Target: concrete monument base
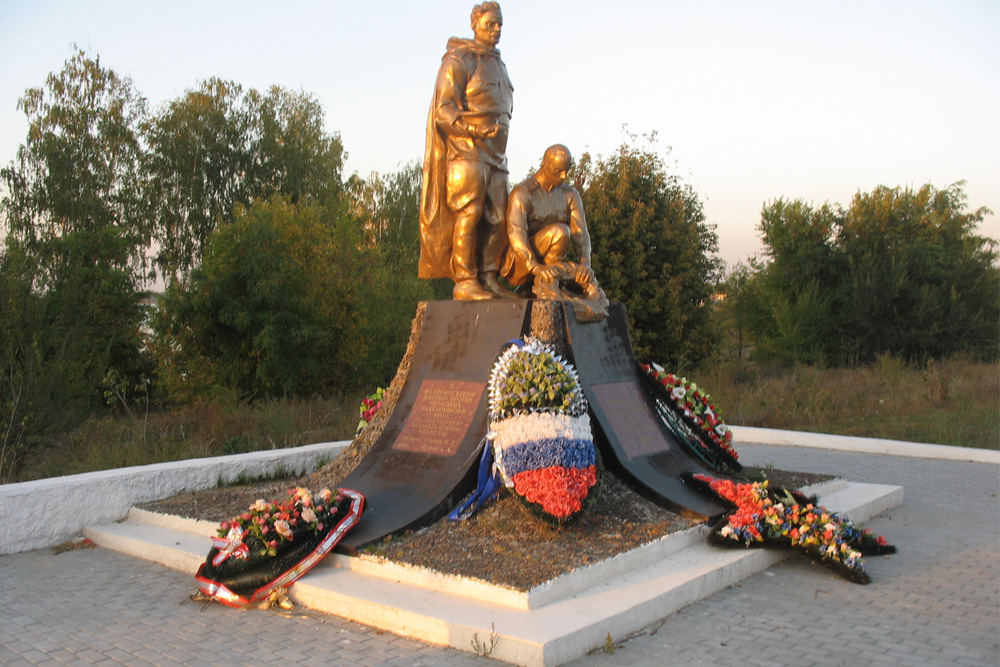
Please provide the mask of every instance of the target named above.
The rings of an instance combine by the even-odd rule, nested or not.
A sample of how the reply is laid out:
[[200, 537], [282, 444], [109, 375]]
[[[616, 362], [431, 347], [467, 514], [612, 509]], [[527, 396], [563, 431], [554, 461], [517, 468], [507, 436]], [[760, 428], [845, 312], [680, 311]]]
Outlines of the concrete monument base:
[[[290, 588], [290, 597], [300, 605], [427, 642], [483, 654], [512, 664], [539, 666], [560, 665], [630, 635], [685, 606], [767, 568], [793, 555], [791, 551], [764, 549], [735, 550], [712, 547], [706, 543], [707, 526], [700, 526], [663, 538], [616, 557], [577, 570], [528, 591], [516, 591], [479, 581], [381, 561], [378, 557], [337, 555], [329, 557]], [[83, 534], [99, 545], [193, 574], [208, 554], [216, 525], [132, 509], [127, 521], [86, 528]], [[808, 491], [819, 494], [819, 502], [860, 522], [903, 502], [903, 487], [837, 481]]]

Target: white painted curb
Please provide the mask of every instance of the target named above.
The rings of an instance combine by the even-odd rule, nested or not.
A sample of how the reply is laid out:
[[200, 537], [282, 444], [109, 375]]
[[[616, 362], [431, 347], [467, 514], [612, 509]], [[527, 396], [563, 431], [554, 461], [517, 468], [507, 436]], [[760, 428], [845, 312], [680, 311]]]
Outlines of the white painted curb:
[[742, 426], [730, 426], [736, 443], [788, 446], [825, 449], [909, 457], [1000, 464], [1000, 451], [932, 444], [915, 443], [895, 440], [833, 435], [829, 434], [771, 429]]
[[296, 474], [311, 472], [320, 462], [333, 460], [350, 442], [342, 441], [243, 454], [181, 461], [94, 472], [5, 485], [0, 485], [0, 555], [53, 546], [79, 535], [83, 527], [111, 522], [123, 518], [134, 504], [165, 498], [186, 491], [196, 491], [231, 482], [243, 475], [251, 478], [269, 475], [280, 466]]

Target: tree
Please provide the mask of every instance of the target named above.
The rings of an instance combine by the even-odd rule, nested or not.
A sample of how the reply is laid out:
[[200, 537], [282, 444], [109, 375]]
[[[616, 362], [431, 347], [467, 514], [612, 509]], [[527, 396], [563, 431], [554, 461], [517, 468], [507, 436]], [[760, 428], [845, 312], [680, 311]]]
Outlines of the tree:
[[7, 228], [2, 263], [5, 296], [4, 317], [20, 318], [20, 332], [7, 328], [2, 360], [5, 387], [21, 383], [14, 402], [24, 407], [24, 397], [38, 398], [31, 410], [13, 421], [35, 428], [25, 436], [30, 438], [54, 424], [41, 415], [55, 413], [59, 424], [70, 424], [103, 403], [101, 385], [109, 373], [136, 383], [149, 369], [141, 347], [141, 288], [148, 277], [145, 251], [150, 237], [139, 168], [145, 157], [137, 130], [145, 112], [145, 102], [129, 81], [103, 66], [78, 48], [58, 74], [49, 74], [44, 87], [29, 89], [18, 103], [28, 119], [29, 131], [14, 163], [0, 171], [7, 192], [0, 203]]
[[841, 220], [838, 212], [828, 204], [816, 209], [800, 200], [778, 199], [764, 206], [759, 226], [768, 262], [760, 267], [757, 275], [756, 304], [746, 306], [756, 314], [751, 327], [758, 342], [755, 353], [760, 358], [788, 363], [798, 362], [824, 365], [838, 361], [843, 355], [842, 337], [831, 333], [841, 331], [846, 324], [841, 316], [843, 295], [839, 287], [844, 267], [843, 253], [835, 244], [834, 236]]
[[324, 128], [325, 114], [316, 96], [303, 92], [293, 92], [273, 85], [266, 95], [253, 97], [256, 103], [257, 135], [254, 150], [257, 158], [259, 186], [257, 195], [266, 198], [279, 195], [286, 197], [294, 204], [307, 199], [326, 205], [335, 205], [341, 196], [341, 176], [344, 154], [339, 134], [328, 135]]
[[964, 350], [979, 358], [996, 359], [1000, 346], [997, 335], [1000, 325], [1000, 272], [997, 267], [996, 242], [974, 234], [989, 209], [968, 210], [962, 181], [940, 191], [927, 183], [918, 189], [878, 187], [870, 193], [858, 193], [845, 213], [836, 241], [848, 260], [844, 277], [845, 313], [850, 322], [851, 359], [856, 362], [868, 362], [886, 352], [917, 361], [945, 357]]
[[250, 399], [356, 390], [355, 359], [363, 353], [363, 341], [356, 335], [356, 285], [360, 274], [359, 235], [349, 222], [328, 219], [325, 208], [313, 203], [293, 205], [284, 197], [238, 209], [231, 224], [216, 229], [209, 238], [202, 267], [168, 289], [154, 325], [161, 343], [158, 351], [160, 374], [171, 396], [188, 401], [211, 392], [213, 387], [227, 387]]
[[764, 207], [760, 226], [769, 262], [755, 266], [751, 280], [757, 316], [750, 321], [757, 357], [789, 363], [843, 364], [869, 363], [886, 353], [919, 362], [965, 352], [982, 359], [996, 359], [1000, 351], [996, 334], [1000, 326], [1000, 275], [995, 242], [974, 234], [988, 209], [968, 210], [961, 182], [941, 191], [928, 184], [917, 189], [879, 186], [869, 193], [857, 193], [848, 208], [825, 205], [817, 210], [802, 201], [778, 200]]
[[751, 259], [746, 263], [741, 262], [731, 269], [719, 287], [721, 298], [718, 308], [722, 327], [729, 340], [731, 353], [724, 356], [740, 359], [746, 358], [754, 348], [754, 332], [762, 329], [760, 321], [770, 321], [770, 314], [766, 310], [760, 291], [760, 281], [758, 277], [760, 266], [756, 259]]
[[248, 179], [254, 170], [254, 158], [251, 146], [254, 122], [242, 86], [214, 78], [202, 83], [199, 89], [188, 91], [179, 98], [164, 105], [143, 127], [150, 150], [150, 158], [146, 167], [159, 251], [157, 263], [170, 279], [200, 263], [203, 246], [219, 219], [230, 214], [237, 203], [248, 204], [251, 196]]
[[[362, 334], [367, 344], [366, 373], [374, 384], [385, 384], [391, 379], [405, 351], [418, 301], [437, 298], [434, 285], [416, 277], [419, 258], [419, 231], [418, 212], [422, 172], [419, 163], [410, 163], [400, 170], [384, 177], [375, 172], [365, 180], [353, 175], [347, 184], [351, 213], [363, 235], [369, 273], [359, 286]], [[451, 285], [446, 285], [449, 294]]]
[[49, 420], [42, 420], [39, 407], [45, 406], [42, 388], [45, 384], [39, 376], [43, 368], [39, 355], [38, 340], [42, 330], [40, 298], [32, 288], [35, 273], [32, 260], [17, 248], [8, 248], [0, 257], [0, 302], [2, 309], [0, 320], [0, 393], [0, 483], [8, 483], [14, 479], [25, 454], [33, 445], [40, 427], [56, 415], [45, 415]]
[[662, 158], [654, 152], [623, 143], [614, 155], [594, 161], [585, 153], [578, 162], [575, 177], [582, 196], [592, 242], [592, 262], [597, 278], [610, 300], [625, 303], [637, 358], [671, 364], [675, 369], [705, 360], [717, 342], [711, 319], [710, 300], [722, 262], [711, 255], [717, 251], [717, 238], [713, 226], [706, 224], [702, 206], [693, 188], [674, 174], [668, 174]]
[[231, 221], [236, 205], [246, 206], [282, 195], [293, 204], [307, 200], [329, 205], [339, 200], [343, 150], [339, 137], [324, 132], [324, 112], [315, 97], [303, 92], [293, 93], [275, 85], [265, 94], [214, 77], [165, 105], [143, 127], [151, 152], [147, 167], [150, 200], [153, 208], [159, 253], [156, 263], [171, 281], [200, 263], [208, 237], [217, 226]]
[[[79, 48], [59, 74], [49, 74], [44, 88], [28, 89], [18, 105], [28, 118], [29, 128], [26, 143], [19, 147], [15, 163], [0, 172], [9, 194], [2, 201], [8, 227], [8, 239], [39, 258], [44, 287], [71, 268], [98, 263], [113, 269], [138, 272], [146, 267], [145, 252], [150, 237], [139, 174], [144, 155], [137, 130], [145, 112], [145, 101], [134, 89], [131, 80], [102, 67], [98, 58], [91, 59]], [[136, 283], [143, 277], [136, 273]]]

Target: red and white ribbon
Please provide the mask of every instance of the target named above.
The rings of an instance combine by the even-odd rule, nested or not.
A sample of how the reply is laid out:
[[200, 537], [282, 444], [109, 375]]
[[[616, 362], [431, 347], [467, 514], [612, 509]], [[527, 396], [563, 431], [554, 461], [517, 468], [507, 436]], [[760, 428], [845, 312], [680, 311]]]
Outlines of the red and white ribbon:
[[246, 532], [242, 527], [236, 526], [230, 529], [230, 530], [225, 538], [213, 537], [213, 547], [219, 549], [219, 551], [212, 561], [213, 566], [217, 567], [231, 557], [235, 557], [241, 559], [245, 559], [249, 554], [249, 548], [241, 541]]

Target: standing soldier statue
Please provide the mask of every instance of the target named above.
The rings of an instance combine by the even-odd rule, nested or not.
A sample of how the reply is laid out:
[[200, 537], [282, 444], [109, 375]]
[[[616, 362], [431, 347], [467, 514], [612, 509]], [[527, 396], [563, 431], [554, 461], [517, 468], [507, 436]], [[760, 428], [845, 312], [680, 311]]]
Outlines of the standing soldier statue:
[[421, 252], [418, 275], [425, 279], [448, 277], [454, 280], [453, 299], [485, 299], [514, 296], [497, 281], [499, 264], [507, 243], [506, 217], [508, 173], [506, 154], [513, 88], [496, 46], [501, 36], [502, 16], [497, 2], [484, 2], [474, 7], [471, 17], [474, 39], [451, 38], [439, 70], [428, 118], [420, 209]]

